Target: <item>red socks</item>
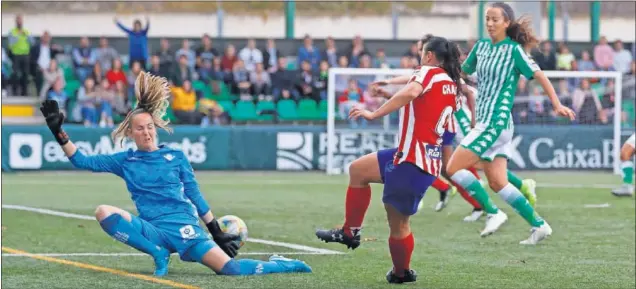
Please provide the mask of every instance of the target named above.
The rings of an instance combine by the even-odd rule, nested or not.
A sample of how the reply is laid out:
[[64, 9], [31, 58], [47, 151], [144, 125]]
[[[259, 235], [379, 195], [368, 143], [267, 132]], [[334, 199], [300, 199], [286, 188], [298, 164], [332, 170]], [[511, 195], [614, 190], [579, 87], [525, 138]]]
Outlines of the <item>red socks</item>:
[[352, 230], [360, 230], [367, 210], [369, 206], [371, 198], [371, 192], [370, 185], [362, 188], [356, 188], [348, 187], [345, 202], [345, 220], [343, 225], [344, 233], [350, 237], [354, 236]]
[[414, 247], [414, 238], [412, 233], [403, 239], [395, 239], [392, 237], [389, 238], [389, 247], [392, 260], [394, 267], [394, 271], [393, 271], [396, 275], [401, 277], [404, 276], [404, 271], [410, 269], [410, 263], [412, 254]]
[[480, 177], [475, 168], [476, 167], [473, 167], [466, 169], [471, 172], [477, 179], [478, 180], [480, 180]]
[[462, 187], [451, 181], [451, 182], [457, 189], [459, 193], [468, 203], [474, 207], [474, 209], [480, 210], [482, 209], [480, 204]]
[[436, 178], [434, 182], [432, 183], [432, 187], [438, 190], [439, 191], [446, 191], [450, 189], [450, 185], [445, 182], [439, 178]]

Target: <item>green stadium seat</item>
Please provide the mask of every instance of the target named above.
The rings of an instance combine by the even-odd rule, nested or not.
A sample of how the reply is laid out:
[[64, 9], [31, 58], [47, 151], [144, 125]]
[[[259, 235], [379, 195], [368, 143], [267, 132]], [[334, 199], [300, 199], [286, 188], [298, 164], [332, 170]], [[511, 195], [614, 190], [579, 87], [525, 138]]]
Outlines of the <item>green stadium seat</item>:
[[295, 101], [288, 99], [284, 99], [286, 100], [280, 100], [277, 105], [277, 114], [278, 112], [279, 119], [289, 121], [298, 120], [298, 116], [297, 107]]
[[304, 120], [315, 120], [320, 119], [320, 113], [318, 109], [317, 105], [315, 101], [311, 99], [304, 99], [299, 101], [298, 106], [298, 118]]
[[230, 90], [228, 86], [224, 83], [223, 82], [219, 82], [219, 86], [220, 92], [219, 94], [213, 94], [212, 93], [211, 98], [217, 100], [232, 100], [237, 99], [236, 97], [232, 95]]
[[211, 89], [205, 82], [198, 80], [197, 80], [192, 83], [192, 85], [194, 90], [199, 91], [202, 93], [205, 98], [209, 98], [210, 100], [212, 97], [212, 93]]
[[66, 85], [64, 89], [70, 99], [75, 99], [77, 95], [77, 90], [83, 85], [78, 81], [80, 80], [67, 80]]
[[[268, 101], [259, 101], [256, 106], [257, 112], [259, 115], [259, 120], [264, 121], [272, 121], [274, 117], [271, 111], [276, 111], [276, 106], [274, 102]], [[264, 111], [269, 111], [271, 112], [264, 114], [260, 114]]]
[[327, 100], [321, 100], [318, 105], [318, 109], [320, 117], [322, 120], [326, 120], [327, 119], [328, 111], [328, 104]]
[[218, 103], [224, 110], [226, 112], [229, 114], [234, 110], [235, 106], [233, 102], [229, 100], [219, 100]]
[[236, 103], [235, 109], [231, 113], [233, 121], [251, 121], [258, 120], [258, 117], [255, 105], [252, 101], [240, 101]]
[[164, 120], [170, 120], [171, 123], [177, 124], [180, 122], [174, 114], [171, 106], [169, 106], [166, 112], [166, 116], [164, 116]]

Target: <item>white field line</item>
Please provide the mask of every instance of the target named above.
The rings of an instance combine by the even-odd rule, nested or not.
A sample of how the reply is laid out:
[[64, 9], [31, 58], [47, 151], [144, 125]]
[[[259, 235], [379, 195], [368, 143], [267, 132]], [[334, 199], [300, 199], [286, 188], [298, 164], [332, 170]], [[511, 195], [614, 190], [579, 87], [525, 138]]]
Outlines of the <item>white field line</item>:
[[[345, 179], [339, 180], [288, 180], [290, 179], [282, 180], [271, 179], [269, 180], [255, 180], [243, 179], [239, 181], [235, 180], [211, 179], [204, 179], [197, 182], [201, 185], [346, 185], [347, 181]], [[44, 186], [57, 185], [69, 185], [92, 186], [97, 185], [102, 186], [123, 186], [124, 183], [100, 180], [93, 181], [81, 180], [53, 180], [49, 181], [41, 180], [3, 180], [3, 186], [20, 185]], [[617, 184], [574, 184], [546, 183], [538, 182], [536, 187], [543, 188], [570, 188], [575, 189], [579, 188], [608, 189], [616, 188]]]
[[[95, 256], [102, 257], [129, 257], [148, 256], [147, 254], [141, 253], [38, 253], [22, 254], [2, 253], [1, 257], [27, 257], [33, 255], [51, 257], [91, 257]], [[238, 256], [253, 255], [325, 255], [317, 252], [241, 252]]]
[[[302, 245], [283, 242], [272, 241], [268, 240], [252, 238], [248, 238], [247, 242], [257, 243], [275, 246], [304, 251], [309, 253], [326, 255], [335, 254], [345, 254], [342, 252], [326, 249], [316, 248]], [[87, 220], [95, 220], [93, 216], [75, 214], [51, 210], [31, 207], [16, 205], [3, 204], [2, 207], [4, 209], [9, 209], [26, 211], [55, 216], [78, 219]]]

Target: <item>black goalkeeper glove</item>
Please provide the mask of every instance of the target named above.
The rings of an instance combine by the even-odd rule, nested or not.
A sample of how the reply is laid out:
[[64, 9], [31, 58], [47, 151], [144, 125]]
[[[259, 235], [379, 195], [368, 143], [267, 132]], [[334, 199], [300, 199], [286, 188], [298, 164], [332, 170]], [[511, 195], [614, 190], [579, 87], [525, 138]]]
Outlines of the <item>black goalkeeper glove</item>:
[[224, 233], [221, 229], [216, 219], [214, 219], [206, 225], [213, 238], [215, 242], [229, 257], [234, 258], [237, 254], [239, 249], [239, 245], [238, 241], [241, 237], [239, 235]]
[[61, 128], [64, 121], [65, 117], [63, 113], [59, 109], [57, 101], [53, 100], [45, 100], [41, 105], [40, 109], [46, 120], [47, 125], [53, 134], [58, 143], [62, 146], [69, 142], [69, 138], [65, 131]]

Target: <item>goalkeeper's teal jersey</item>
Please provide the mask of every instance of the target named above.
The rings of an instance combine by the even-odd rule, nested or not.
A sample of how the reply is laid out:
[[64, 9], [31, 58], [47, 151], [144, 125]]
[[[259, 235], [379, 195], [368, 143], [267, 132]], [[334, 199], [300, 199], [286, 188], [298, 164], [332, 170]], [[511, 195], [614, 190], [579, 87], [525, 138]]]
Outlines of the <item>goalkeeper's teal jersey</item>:
[[111, 155], [84, 156], [79, 150], [69, 158], [73, 165], [78, 168], [86, 169], [96, 172], [107, 172], [112, 173], [124, 179], [128, 190], [139, 214], [139, 217], [151, 223], [156, 222], [165, 222], [189, 224], [198, 224], [198, 216], [202, 216], [210, 210], [208, 204], [201, 194], [191, 166], [183, 152], [161, 145], [158, 150], [151, 152], [129, 150]]
[[499, 126], [512, 124], [511, 112], [518, 81], [521, 74], [527, 79], [532, 79], [533, 75], [539, 68], [533, 60], [529, 58], [520, 44], [507, 37], [494, 45], [490, 39], [479, 40], [474, 46], [462, 66], [462, 70], [468, 74], [477, 73], [479, 94], [475, 111], [478, 122], [490, 125], [498, 124]]

